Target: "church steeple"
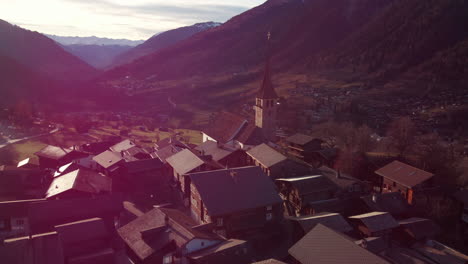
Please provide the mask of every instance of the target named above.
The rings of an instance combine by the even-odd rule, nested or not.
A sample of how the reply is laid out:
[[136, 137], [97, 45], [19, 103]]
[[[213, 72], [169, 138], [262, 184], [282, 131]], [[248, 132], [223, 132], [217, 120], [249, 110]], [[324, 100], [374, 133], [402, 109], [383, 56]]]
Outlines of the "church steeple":
[[275, 91], [271, 80], [270, 63], [270, 58], [267, 58], [262, 85], [260, 89], [257, 94], [257, 98], [262, 99], [273, 99], [278, 98], [278, 96]]
[[[276, 128], [277, 104], [278, 100], [278, 96], [275, 91], [273, 85], [271, 78], [270, 55], [270, 51], [268, 51], [268, 56], [266, 62], [264, 76], [261, 87], [257, 93], [256, 96], [255, 113], [256, 111], [255, 120], [256, 126], [262, 129], [263, 134], [267, 140], [274, 140], [275, 136]], [[268, 33], [268, 40], [269, 42], [272, 34]]]

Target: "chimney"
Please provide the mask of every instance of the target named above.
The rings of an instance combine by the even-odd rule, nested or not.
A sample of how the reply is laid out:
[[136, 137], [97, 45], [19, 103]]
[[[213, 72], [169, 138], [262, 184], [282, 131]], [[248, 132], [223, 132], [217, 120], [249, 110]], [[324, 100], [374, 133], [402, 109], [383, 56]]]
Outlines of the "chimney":
[[124, 156], [124, 151], [122, 149], [121, 154], [122, 159]]
[[336, 178], [339, 179], [341, 178], [341, 174], [340, 170], [337, 170], [336, 173]]

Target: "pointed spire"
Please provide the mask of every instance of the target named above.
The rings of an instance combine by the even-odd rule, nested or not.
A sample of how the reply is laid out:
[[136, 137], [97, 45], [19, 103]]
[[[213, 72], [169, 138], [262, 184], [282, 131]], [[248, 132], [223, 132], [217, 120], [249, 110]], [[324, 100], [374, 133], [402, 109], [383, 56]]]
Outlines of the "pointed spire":
[[[270, 61], [270, 48], [268, 48], [268, 53], [265, 68], [264, 77], [261, 88], [260, 89], [257, 94], [257, 98], [264, 99], [273, 99], [278, 98], [278, 97], [273, 87], [272, 80], [271, 82]], [[271, 32], [268, 32], [267, 36], [268, 40], [268, 43], [270, 43], [271, 36]], [[270, 44], [268, 44], [268, 47], [270, 47]]]

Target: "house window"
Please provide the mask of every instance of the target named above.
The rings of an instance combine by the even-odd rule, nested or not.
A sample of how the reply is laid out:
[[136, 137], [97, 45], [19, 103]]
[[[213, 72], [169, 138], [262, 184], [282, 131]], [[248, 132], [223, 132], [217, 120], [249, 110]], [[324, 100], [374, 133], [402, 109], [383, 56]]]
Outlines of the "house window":
[[172, 257], [170, 254], [169, 256], [165, 256], [163, 262], [165, 264], [169, 264], [174, 263], [172, 261]]
[[269, 221], [273, 219], [273, 214], [271, 213], [267, 213], [266, 216], [266, 220]]
[[272, 211], [272, 206], [270, 205], [268, 206], [267, 207], [266, 209], [269, 211]]
[[396, 187], [396, 182], [393, 182], [393, 187]]
[[16, 220], [16, 225], [24, 225], [24, 220], [20, 219], [18, 220]]
[[9, 220], [7, 219], [0, 219], [0, 230], [8, 230], [9, 228]]
[[217, 226], [223, 226], [223, 218], [217, 218]]

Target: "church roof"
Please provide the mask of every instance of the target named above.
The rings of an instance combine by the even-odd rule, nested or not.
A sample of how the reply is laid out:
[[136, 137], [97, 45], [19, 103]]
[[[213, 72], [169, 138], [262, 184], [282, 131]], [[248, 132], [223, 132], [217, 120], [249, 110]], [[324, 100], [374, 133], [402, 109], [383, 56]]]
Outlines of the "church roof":
[[263, 82], [261, 87], [257, 94], [257, 98], [264, 99], [273, 99], [278, 98], [278, 96], [275, 91], [271, 80], [270, 61], [268, 60], [266, 64]]

